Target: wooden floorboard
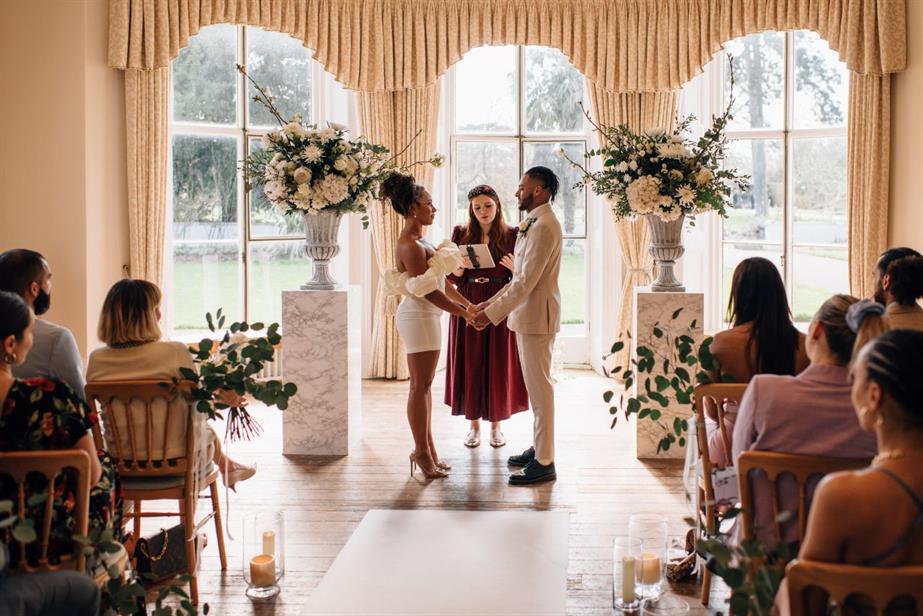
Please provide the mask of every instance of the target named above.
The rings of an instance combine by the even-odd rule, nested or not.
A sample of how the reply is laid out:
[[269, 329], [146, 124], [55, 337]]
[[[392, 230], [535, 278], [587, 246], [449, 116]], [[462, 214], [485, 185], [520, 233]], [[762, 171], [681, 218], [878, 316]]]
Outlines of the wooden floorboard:
[[[239, 542], [228, 540], [229, 571], [221, 573], [214, 535], [211, 531], [200, 573], [201, 600], [210, 604], [210, 614], [247, 615], [302, 615], [302, 606], [368, 509], [565, 510], [570, 512], [567, 613], [574, 615], [611, 614], [611, 543], [614, 536], [626, 533], [630, 513], [655, 512], [668, 516], [671, 537], [681, 541], [691, 509], [685, 501], [680, 463], [660, 460], [644, 463], [634, 459], [633, 425], [609, 429], [610, 417], [601, 397], [612, 382], [585, 370], [568, 370], [557, 387], [556, 462], [558, 481], [531, 487], [509, 487], [506, 458], [531, 444], [531, 412], [519, 413], [503, 425], [509, 445], [495, 450], [487, 444], [487, 430], [480, 448], [469, 450], [461, 444], [468, 429], [465, 419], [453, 416], [442, 403], [444, 374], [438, 374], [434, 390], [434, 436], [442, 458], [454, 466], [450, 478], [425, 482], [419, 475], [410, 479], [408, 457], [412, 444], [405, 416], [407, 382], [368, 380], [363, 383], [363, 436], [355, 454], [334, 458], [281, 455], [282, 413], [266, 408], [253, 409], [266, 431], [255, 441], [231, 445], [232, 458], [258, 465], [257, 475], [230, 494], [229, 531], [235, 537], [240, 531], [242, 513], [270, 508], [286, 511], [286, 570], [282, 594], [271, 604], [255, 604], [245, 597]], [[698, 583], [694, 580], [671, 588], [672, 593], [686, 597], [694, 614], [706, 612], [698, 601]], [[713, 590], [711, 605], [722, 609], [724, 591], [719, 582]], [[148, 519], [145, 530], [156, 531], [162, 522]]]

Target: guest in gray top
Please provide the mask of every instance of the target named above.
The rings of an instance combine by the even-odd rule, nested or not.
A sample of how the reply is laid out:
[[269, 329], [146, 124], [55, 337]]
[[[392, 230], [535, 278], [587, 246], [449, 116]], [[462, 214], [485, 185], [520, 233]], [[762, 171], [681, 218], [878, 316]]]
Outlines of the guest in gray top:
[[[806, 348], [811, 364], [799, 376], [755, 375], [742, 397], [732, 440], [734, 460], [744, 451], [755, 450], [848, 458], [871, 458], [877, 451], [875, 436], [862, 430], [854, 411], [850, 395], [849, 364], [859, 349], [886, 329], [882, 305], [845, 295], [834, 295], [822, 305], [809, 326]], [[751, 478], [754, 502], [754, 527], [757, 538], [770, 542], [776, 540], [768, 480], [763, 476]], [[779, 485], [780, 510], [796, 514], [799, 500], [796, 485], [784, 476]], [[797, 523], [785, 524], [785, 543], [798, 540]]]
[[[15, 378], [26, 378], [38, 376], [57, 379], [72, 388], [80, 399], [84, 399], [85, 380], [82, 360], [73, 334], [66, 328], [44, 320], [36, 319], [34, 327], [34, 344], [25, 362], [12, 370]], [[49, 264], [40, 253], [26, 249], [12, 249], [0, 254], [0, 290], [19, 294], [32, 309], [36, 316], [43, 315], [50, 307], [51, 279], [52, 275]]]

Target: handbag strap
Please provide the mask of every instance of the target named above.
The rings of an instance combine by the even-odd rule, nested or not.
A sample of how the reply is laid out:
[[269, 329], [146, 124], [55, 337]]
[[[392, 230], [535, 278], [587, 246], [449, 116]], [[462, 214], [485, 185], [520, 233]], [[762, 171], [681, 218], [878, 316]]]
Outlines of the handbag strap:
[[166, 554], [168, 548], [169, 536], [167, 530], [162, 528], [161, 533], [164, 539], [160, 553], [156, 556], [152, 556], [147, 549], [148, 541], [139, 542], [139, 548], [143, 555], [150, 560], [155, 562], [161, 560]]

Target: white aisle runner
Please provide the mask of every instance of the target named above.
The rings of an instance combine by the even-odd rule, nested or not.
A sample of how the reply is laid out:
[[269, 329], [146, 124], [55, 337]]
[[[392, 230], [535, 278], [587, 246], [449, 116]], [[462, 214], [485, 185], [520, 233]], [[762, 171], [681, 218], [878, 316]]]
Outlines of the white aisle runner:
[[565, 615], [568, 553], [568, 512], [486, 512], [419, 510], [370, 510], [341, 551], [307, 603], [307, 613], [314, 615], [482, 615]]

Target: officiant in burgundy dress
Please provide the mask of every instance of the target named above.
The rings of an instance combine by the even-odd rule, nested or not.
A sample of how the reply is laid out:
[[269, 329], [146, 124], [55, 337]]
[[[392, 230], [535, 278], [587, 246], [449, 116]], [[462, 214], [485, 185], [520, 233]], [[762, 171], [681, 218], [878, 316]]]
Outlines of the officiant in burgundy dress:
[[[445, 403], [451, 407], [453, 415], [462, 415], [471, 421], [471, 428], [465, 440], [466, 447], [477, 447], [480, 443], [480, 419], [491, 422], [491, 445], [497, 448], [506, 444], [499, 423], [529, 406], [528, 395], [523, 379], [515, 334], [508, 329], [505, 320], [497, 325], [489, 325], [481, 332], [467, 325], [464, 320], [453, 315], [450, 319], [446, 374]], [[479, 185], [469, 191], [469, 223], [455, 227], [451, 240], [460, 246], [464, 255], [466, 245], [487, 244], [495, 267], [480, 267], [466, 256], [466, 268], [454, 271], [449, 278], [463, 296], [476, 304], [489, 300], [511, 280], [513, 264], [512, 254], [519, 228], [505, 224], [499, 198], [495, 190], [487, 185]]]

